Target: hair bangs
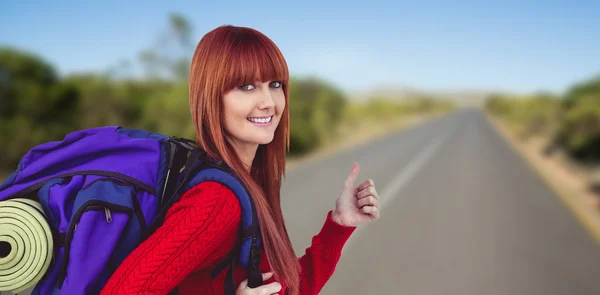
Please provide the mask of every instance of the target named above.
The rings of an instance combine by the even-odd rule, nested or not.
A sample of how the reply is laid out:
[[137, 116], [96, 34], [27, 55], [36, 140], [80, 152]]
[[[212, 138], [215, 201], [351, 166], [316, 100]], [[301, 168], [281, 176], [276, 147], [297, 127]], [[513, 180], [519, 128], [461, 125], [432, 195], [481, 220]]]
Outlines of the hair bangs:
[[238, 42], [235, 41], [231, 55], [228, 59], [229, 66], [224, 83], [224, 90], [227, 91], [237, 87], [258, 82], [275, 81], [281, 81], [287, 84], [289, 77], [287, 65], [283, 56], [270, 39], [262, 40], [260, 36], [243, 36], [246, 38], [239, 38]]

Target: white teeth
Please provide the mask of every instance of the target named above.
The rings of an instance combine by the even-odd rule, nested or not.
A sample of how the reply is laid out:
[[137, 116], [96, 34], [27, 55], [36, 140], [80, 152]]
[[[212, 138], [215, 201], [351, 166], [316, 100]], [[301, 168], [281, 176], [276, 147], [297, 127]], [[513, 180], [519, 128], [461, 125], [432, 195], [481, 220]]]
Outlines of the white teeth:
[[257, 123], [267, 123], [271, 121], [272, 117], [267, 117], [269, 118], [248, 118], [249, 121]]

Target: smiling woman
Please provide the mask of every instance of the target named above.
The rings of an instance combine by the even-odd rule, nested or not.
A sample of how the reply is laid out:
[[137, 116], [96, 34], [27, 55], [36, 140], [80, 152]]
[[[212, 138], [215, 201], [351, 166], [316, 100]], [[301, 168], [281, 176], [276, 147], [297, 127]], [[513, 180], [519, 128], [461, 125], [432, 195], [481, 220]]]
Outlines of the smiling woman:
[[[256, 206], [261, 244], [258, 259], [258, 275], [253, 275], [238, 263], [230, 267], [228, 256], [239, 247], [242, 209], [237, 198], [228, 187], [212, 181], [205, 181], [186, 191], [170, 209], [164, 222], [150, 237], [131, 253], [110, 278], [101, 294], [165, 294], [173, 290], [183, 294], [226, 294], [230, 295], [273, 294], [307, 295], [318, 294], [333, 273], [345, 243], [358, 225], [375, 220], [379, 217], [379, 200], [373, 181], [368, 179], [355, 187], [354, 183], [360, 168], [355, 162], [335, 202], [335, 208], [328, 212], [321, 230], [312, 240], [312, 244], [301, 258], [296, 257], [286, 229], [281, 207], [280, 190], [285, 171], [286, 150], [289, 150], [289, 74], [285, 59], [275, 44], [263, 34], [251, 28], [228, 26], [221, 26], [206, 34], [199, 43], [194, 54], [190, 70], [189, 97], [190, 110], [196, 132], [196, 145], [210, 157], [227, 165], [244, 185]], [[245, 233], [257, 230], [255, 225]], [[214, 272], [215, 266], [221, 266], [220, 271]]]

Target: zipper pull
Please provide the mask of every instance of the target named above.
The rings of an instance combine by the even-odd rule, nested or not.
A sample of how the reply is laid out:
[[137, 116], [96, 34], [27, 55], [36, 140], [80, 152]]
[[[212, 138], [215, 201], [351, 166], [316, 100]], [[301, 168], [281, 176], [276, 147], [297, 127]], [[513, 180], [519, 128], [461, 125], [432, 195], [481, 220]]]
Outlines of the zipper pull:
[[112, 221], [112, 217], [110, 211], [106, 206], [104, 209], [105, 210], [106, 220], [109, 223], [113, 222]]

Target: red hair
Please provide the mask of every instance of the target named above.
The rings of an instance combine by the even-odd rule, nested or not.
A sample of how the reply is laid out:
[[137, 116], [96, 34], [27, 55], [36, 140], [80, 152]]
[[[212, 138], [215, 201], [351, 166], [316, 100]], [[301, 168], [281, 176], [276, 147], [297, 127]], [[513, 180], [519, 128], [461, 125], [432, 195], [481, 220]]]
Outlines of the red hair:
[[[289, 86], [289, 74], [287, 64], [281, 52], [271, 39], [256, 30], [249, 28], [228, 25], [218, 27], [205, 35], [198, 44], [191, 63], [189, 85], [189, 98], [190, 108], [196, 131], [196, 144], [206, 151], [210, 157], [223, 161], [234, 170], [251, 194], [256, 205], [262, 235], [267, 258], [278, 279], [285, 283], [291, 294], [298, 294], [300, 268], [285, 226], [280, 204], [280, 191], [282, 179], [285, 175], [285, 154], [289, 149], [289, 113], [288, 108]], [[283, 81], [282, 86], [285, 95], [286, 105], [272, 141], [268, 144], [259, 146], [249, 174], [232, 146], [226, 139], [223, 116], [224, 111], [223, 95], [234, 88], [259, 81], [267, 82], [272, 80]]]

